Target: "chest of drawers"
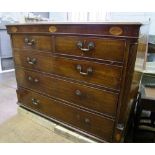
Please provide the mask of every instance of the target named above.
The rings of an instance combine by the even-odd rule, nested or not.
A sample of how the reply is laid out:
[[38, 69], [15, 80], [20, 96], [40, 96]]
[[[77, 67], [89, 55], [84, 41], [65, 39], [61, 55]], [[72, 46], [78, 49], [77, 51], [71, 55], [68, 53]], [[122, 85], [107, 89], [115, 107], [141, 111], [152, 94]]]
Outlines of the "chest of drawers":
[[94, 139], [101, 142], [119, 142], [123, 141], [131, 108], [137, 96], [141, 74], [140, 72], [136, 70], [136, 61], [140, 56], [141, 62], [139, 66], [143, 66], [146, 46], [146, 38], [145, 32], [141, 31], [142, 38], [141, 36], [139, 39], [141, 23], [47, 23], [37, 24], [25, 24], [7, 25], [7, 30], [11, 38], [15, 65], [16, 77], [18, 86], [17, 91], [18, 101], [19, 105], [24, 107], [32, 111], [59, 123], [66, 127], [81, 133]]

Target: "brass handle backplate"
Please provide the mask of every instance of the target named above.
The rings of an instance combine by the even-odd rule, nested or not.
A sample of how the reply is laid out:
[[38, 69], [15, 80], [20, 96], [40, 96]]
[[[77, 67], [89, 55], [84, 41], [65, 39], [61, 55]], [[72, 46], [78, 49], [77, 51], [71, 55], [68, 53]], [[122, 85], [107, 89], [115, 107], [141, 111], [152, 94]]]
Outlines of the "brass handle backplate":
[[33, 58], [27, 57], [27, 60], [28, 64], [34, 65], [35, 63], [36, 65], [36, 58]]
[[84, 121], [87, 125], [88, 124], [90, 123], [90, 119], [86, 118], [85, 117]]
[[81, 96], [82, 94], [80, 90], [76, 90], [75, 93], [77, 96]]
[[29, 81], [36, 83], [38, 83], [40, 81], [36, 78], [32, 78], [30, 75], [28, 78]]
[[28, 46], [33, 46], [35, 44], [35, 40], [33, 39], [27, 38], [27, 36], [24, 40], [25, 44]]
[[[87, 45], [85, 45], [86, 43], [86, 41], [83, 42], [79, 41], [77, 42], [77, 46], [81, 51], [86, 52], [90, 51], [90, 50], [94, 49], [95, 46], [93, 42], [91, 42], [87, 43]], [[84, 46], [85, 46], [88, 48], [84, 48]]]
[[83, 72], [82, 70], [82, 66], [81, 65], [77, 65], [76, 69], [78, 70], [81, 75], [86, 75], [84, 76], [91, 74], [93, 71], [94, 70], [90, 67], [87, 68], [86, 72]]
[[32, 103], [32, 104], [37, 105], [39, 104], [39, 100], [38, 100], [34, 98], [31, 99]]

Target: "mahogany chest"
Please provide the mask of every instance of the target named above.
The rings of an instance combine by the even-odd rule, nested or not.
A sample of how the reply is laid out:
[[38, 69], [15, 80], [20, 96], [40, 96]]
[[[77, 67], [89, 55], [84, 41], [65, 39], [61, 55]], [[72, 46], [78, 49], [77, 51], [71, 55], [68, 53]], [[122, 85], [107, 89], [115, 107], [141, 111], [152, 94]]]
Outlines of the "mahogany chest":
[[141, 72], [136, 69], [136, 61], [140, 58], [140, 68], [142, 68], [144, 61], [146, 45], [145, 42], [146, 39], [141, 30], [140, 32], [141, 23], [39, 23], [35, 24], [23, 24], [7, 25], [7, 30], [11, 38], [15, 67], [16, 77], [18, 86], [17, 91], [18, 101], [19, 105], [24, 107], [32, 111], [59, 123], [66, 127], [81, 133], [94, 139], [100, 142], [122, 142], [126, 131], [128, 119], [134, 102], [136, 100], [141, 76]]

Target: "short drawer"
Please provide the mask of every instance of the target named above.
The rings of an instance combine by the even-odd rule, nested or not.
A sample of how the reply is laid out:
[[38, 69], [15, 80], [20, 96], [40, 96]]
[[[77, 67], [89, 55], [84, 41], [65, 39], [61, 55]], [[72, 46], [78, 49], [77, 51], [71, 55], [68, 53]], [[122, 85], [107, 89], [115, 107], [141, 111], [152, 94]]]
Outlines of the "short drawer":
[[125, 44], [125, 40], [118, 39], [102, 38], [81, 37], [75, 36], [56, 36], [55, 39], [55, 53], [64, 55], [68, 55], [84, 57], [99, 59], [115, 61], [122, 62], [124, 57]]
[[120, 88], [120, 84], [122, 75], [122, 69], [123, 67], [101, 63], [86, 61], [82, 60], [72, 59], [60, 57], [52, 57], [50, 53], [46, 54], [41, 52], [40, 53], [36, 52], [26, 51], [18, 51], [14, 50], [15, 65], [21, 67], [29, 68], [30, 69], [34, 69], [58, 75], [76, 80], [79, 80], [83, 82], [99, 85], [105, 87], [114, 89], [119, 90]]
[[39, 35], [41, 36], [35, 35], [25, 35], [16, 34], [12, 35], [12, 44], [14, 49], [29, 49], [38, 50], [50, 52], [52, 51], [52, 46], [53, 48], [52, 41], [52, 37], [50, 36], [45, 36]]
[[25, 89], [21, 89], [17, 90], [18, 97], [18, 101], [22, 104], [29, 108], [30, 108], [50, 117], [67, 124], [73, 127], [83, 130], [83, 131], [99, 138], [110, 142], [112, 139], [112, 137], [114, 122], [113, 120], [108, 118], [93, 114], [84, 110], [80, 110], [80, 109], [60, 102], [39, 94], [32, 91], [29, 91]]
[[82, 107], [91, 111], [95, 111], [99, 113], [104, 114], [115, 117], [116, 109], [117, 108], [118, 94], [113, 92], [108, 91], [101, 89], [97, 89], [79, 84], [80, 83], [75, 83], [60, 79], [50, 76], [36, 72], [21, 69], [17, 68], [16, 71], [17, 81], [18, 85], [27, 88], [44, 93], [53, 97], [60, 100], [66, 101], [66, 103], [71, 104]]

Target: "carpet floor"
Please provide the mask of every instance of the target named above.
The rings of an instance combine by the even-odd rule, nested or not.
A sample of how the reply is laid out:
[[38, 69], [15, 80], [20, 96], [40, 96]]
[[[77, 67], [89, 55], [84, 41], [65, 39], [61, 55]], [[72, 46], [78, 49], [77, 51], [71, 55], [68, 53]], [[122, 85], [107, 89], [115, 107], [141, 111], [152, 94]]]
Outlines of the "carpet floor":
[[59, 135], [44, 127], [39, 125], [40, 124], [35, 123], [31, 120], [21, 115], [18, 115], [18, 114], [13, 117], [0, 125], [0, 143], [67, 143], [72, 142], [64, 137], [60, 136]]

